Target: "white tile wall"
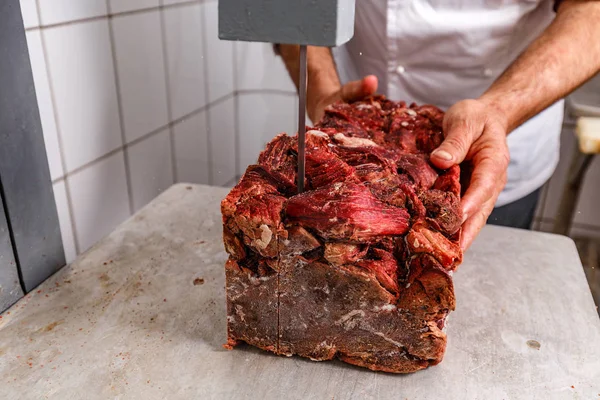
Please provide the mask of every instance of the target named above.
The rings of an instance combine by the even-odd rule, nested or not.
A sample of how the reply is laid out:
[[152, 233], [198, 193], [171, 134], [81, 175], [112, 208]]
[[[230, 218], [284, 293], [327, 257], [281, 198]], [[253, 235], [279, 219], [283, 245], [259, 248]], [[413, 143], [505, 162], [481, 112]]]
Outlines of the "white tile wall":
[[68, 172], [93, 160], [122, 145], [119, 122], [114, 71], [109, 38], [108, 24], [106, 19], [84, 23], [61, 26], [43, 30], [48, 57], [48, 68], [55, 99], [60, 133], [62, 137], [65, 161]]
[[69, 181], [77, 239], [81, 251], [85, 251], [100, 239], [110, 232], [130, 215], [124, 160], [122, 150], [112, 155], [67, 178]]
[[292, 136], [295, 132], [297, 109], [296, 97], [287, 95], [253, 93], [239, 95], [238, 121], [239, 125], [240, 160], [238, 174], [240, 175], [244, 172], [248, 165], [256, 163], [259, 154], [267, 142], [280, 133], [285, 132]]
[[291, 92], [295, 92], [296, 90], [286, 70], [282, 60], [277, 56], [274, 53], [271, 45], [262, 43], [235, 42], [236, 54], [236, 73], [238, 90], [266, 89], [283, 90]]
[[20, 0], [20, 4], [23, 21], [25, 28], [30, 28], [39, 26], [39, 18], [37, 9], [36, 0]]
[[[41, 30], [29, 30], [27, 36], [42, 124], [64, 244], [69, 262], [81, 251], [86, 250], [130, 215], [131, 208], [138, 210], [173, 183], [175, 168], [179, 180], [194, 183], [230, 184], [237, 174], [243, 172], [236, 155], [241, 149], [241, 164], [254, 162], [265, 142], [280, 131], [294, 131], [297, 107], [295, 96], [259, 92], [264, 89], [295, 92], [280, 59], [274, 56], [269, 45], [222, 42], [217, 37], [217, 1], [159, 0], [40, 0], [40, 15], [39, 19], [35, 0], [21, 0], [26, 27], [42, 26]], [[237, 151], [236, 124], [239, 119], [242, 147]], [[110, 21], [105, 17], [109, 12], [114, 15]], [[236, 90], [244, 93], [238, 99]]]
[[113, 19], [115, 47], [125, 134], [127, 143], [168, 124], [165, 74], [159, 12], [153, 11], [130, 15], [120, 16]]
[[63, 243], [66, 260], [67, 264], [71, 262], [75, 259], [77, 253], [76, 250], [75, 241], [72, 228], [72, 223], [67, 197], [65, 185], [65, 181], [59, 181], [53, 185], [54, 196], [58, 214], [61, 234]]
[[174, 118], [179, 118], [206, 105], [205, 68], [204, 51], [202, 37], [203, 33], [202, 24], [202, 9], [200, 4], [194, 4], [170, 8], [164, 11], [165, 34], [168, 62], [171, 109]]
[[46, 65], [43, 52], [41, 36], [41, 31], [26, 31], [26, 36], [37, 99], [39, 106], [39, 110], [46, 151], [48, 159], [51, 178], [53, 180], [60, 178], [64, 173], [62, 164], [53, 106], [49, 84]]
[[205, 35], [207, 47], [208, 67], [208, 85], [209, 101], [214, 101], [234, 91], [234, 74], [233, 70], [234, 62], [233, 42], [229, 41], [221, 41], [218, 37], [218, 23], [217, 2], [211, 2], [203, 5], [204, 9]]
[[129, 154], [129, 161], [133, 202], [134, 210], [137, 211], [174, 183], [173, 178], [170, 138], [168, 130], [164, 130], [130, 146], [127, 150]]
[[235, 118], [234, 99], [230, 98], [226, 100], [210, 107], [208, 112], [209, 118], [209, 154], [212, 165], [212, 172], [211, 183], [215, 185], [223, 185], [227, 183], [236, 176], [235, 125]]
[[179, 181], [184, 182], [193, 183], [208, 184], [210, 180], [206, 117], [206, 113], [203, 111], [187, 119], [174, 126], [174, 137], [176, 160], [176, 165]]
[[40, 20], [43, 25], [62, 23], [82, 19], [101, 16], [107, 14], [106, 0], [38, 0], [40, 9]]
[[159, 5], [159, 0], [110, 0], [110, 10], [112, 14], [117, 13], [130, 11], [143, 9], [147, 8], [156, 7]]

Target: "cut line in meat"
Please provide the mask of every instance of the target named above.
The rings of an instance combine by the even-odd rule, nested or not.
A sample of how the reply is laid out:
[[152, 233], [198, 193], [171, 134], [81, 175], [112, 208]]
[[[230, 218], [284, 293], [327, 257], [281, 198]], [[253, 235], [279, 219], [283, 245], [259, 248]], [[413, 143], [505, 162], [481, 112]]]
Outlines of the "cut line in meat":
[[446, 346], [445, 319], [455, 307], [452, 273], [463, 260], [459, 244], [461, 223], [459, 166], [440, 171], [429, 161], [429, 154], [443, 141], [442, 128], [443, 112], [434, 106], [393, 102], [381, 96], [374, 96], [352, 104], [338, 103], [328, 107], [320, 123], [307, 129], [305, 193], [297, 194], [297, 137], [280, 134], [273, 139], [221, 204], [224, 243], [229, 259], [225, 266], [227, 299], [228, 349], [243, 342], [280, 355], [297, 355], [315, 360], [337, 359], [374, 370], [398, 373], [413, 372], [441, 362]]

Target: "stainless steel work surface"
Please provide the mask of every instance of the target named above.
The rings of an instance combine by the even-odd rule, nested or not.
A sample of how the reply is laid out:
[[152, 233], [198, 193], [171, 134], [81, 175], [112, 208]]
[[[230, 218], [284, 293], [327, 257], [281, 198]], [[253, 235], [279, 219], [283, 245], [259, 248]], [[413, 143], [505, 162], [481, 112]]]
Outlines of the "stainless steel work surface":
[[246, 346], [232, 351], [222, 349], [225, 339], [224, 251], [222, 245], [219, 203], [228, 191], [222, 188], [176, 184], [95, 246], [4, 313], [0, 321], [0, 399], [262, 399], [529, 399], [600, 399], [600, 323], [575, 247], [569, 239], [560, 236], [487, 226], [472, 247], [455, 276], [458, 306], [448, 322], [449, 345], [443, 362], [436, 367], [405, 376], [373, 372], [336, 362], [320, 362], [275, 356]]

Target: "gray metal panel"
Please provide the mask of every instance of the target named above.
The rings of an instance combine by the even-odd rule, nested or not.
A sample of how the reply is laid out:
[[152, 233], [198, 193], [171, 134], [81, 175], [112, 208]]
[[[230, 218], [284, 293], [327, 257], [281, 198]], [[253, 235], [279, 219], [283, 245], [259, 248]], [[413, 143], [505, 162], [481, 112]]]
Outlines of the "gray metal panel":
[[20, 285], [17, 267], [14, 257], [10, 238], [10, 234], [4, 212], [3, 202], [0, 195], [0, 312], [2, 312], [24, 295]]
[[47, 159], [23, 24], [18, 0], [1, 0], [0, 5], [0, 185], [12, 241], [14, 254], [19, 267], [23, 287], [28, 292], [65, 264], [63, 248]]
[[342, 45], [351, 39], [354, 33], [355, 0], [296, 0], [292, 1], [270, 0], [219, 0], [219, 38], [226, 40], [236, 40], [264, 42], [286, 44], [299, 44], [332, 47]]

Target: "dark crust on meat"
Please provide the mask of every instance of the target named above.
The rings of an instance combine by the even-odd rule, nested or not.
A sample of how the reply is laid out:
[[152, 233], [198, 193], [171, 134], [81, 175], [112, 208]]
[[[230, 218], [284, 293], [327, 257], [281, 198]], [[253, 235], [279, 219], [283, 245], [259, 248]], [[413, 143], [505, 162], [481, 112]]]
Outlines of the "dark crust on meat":
[[443, 112], [435, 107], [389, 101], [380, 95], [350, 104], [338, 103], [328, 108], [322, 121], [307, 133], [307, 192], [296, 195], [297, 138], [282, 134], [273, 139], [221, 204], [225, 247], [230, 256], [226, 266], [228, 341], [224, 346], [229, 349], [242, 342], [282, 355], [297, 355], [315, 360], [339, 359], [345, 362], [378, 371], [397, 373], [413, 372], [441, 362], [446, 347], [445, 318], [456, 307], [451, 274], [463, 260], [459, 243], [461, 222], [459, 168], [440, 171], [429, 162], [429, 153], [441, 143]]

